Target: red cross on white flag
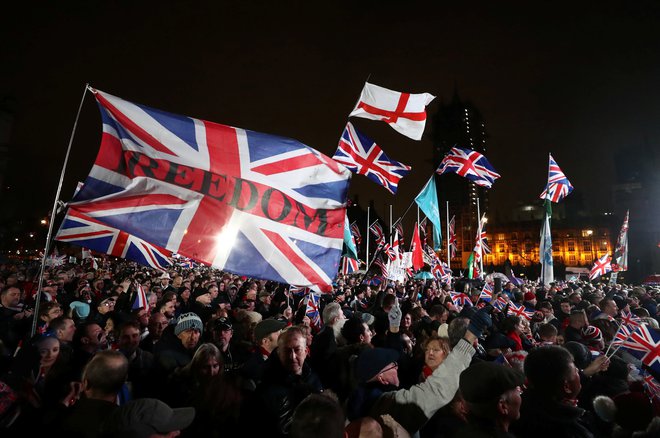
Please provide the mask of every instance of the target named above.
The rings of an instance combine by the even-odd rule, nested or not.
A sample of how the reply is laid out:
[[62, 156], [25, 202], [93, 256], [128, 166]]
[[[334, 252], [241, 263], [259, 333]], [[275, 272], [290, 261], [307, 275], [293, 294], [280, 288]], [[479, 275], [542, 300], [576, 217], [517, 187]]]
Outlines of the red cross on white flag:
[[425, 107], [436, 97], [428, 93], [413, 94], [394, 91], [366, 82], [356, 106], [349, 116], [355, 116], [375, 120], [381, 120], [389, 124], [393, 129], [406, 136], [415, 140], [421, 140], [425, 126], [426, 116]]

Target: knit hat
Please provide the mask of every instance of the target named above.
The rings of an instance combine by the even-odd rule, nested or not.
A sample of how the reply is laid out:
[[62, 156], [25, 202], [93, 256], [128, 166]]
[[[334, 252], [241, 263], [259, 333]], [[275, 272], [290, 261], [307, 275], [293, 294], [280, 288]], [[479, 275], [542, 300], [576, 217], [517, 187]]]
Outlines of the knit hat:
[[598, 342], [602, 340], [603, 338], [602, 334], [599, 328], [590, 325], [586, 326], [582, 329], [582, 336], [585, 342], [589, 343], [589, 344]]
[[461, 373], [459, 379], [459, 387], [464, 398], [467, 402], [474, 403], [483, 403], [497, 400], [502, 394], [524, 384], [525, 377], [522, 373], [510, 367], [492, 362], [477, 362], [470, 366]]
[[184, 331], [190, 329], [197, 329], [200, 333], [203, 333], [203, 325], [202, 321], [196, 313], [190, 312], [179, 316], [177, 323], [174, 329], [175, 336], [177, 336]]
[[530, 301], [536, 299], [536, 295], [532, 292], [526, 292], [524, 295], [524, 301]]
[[72, 301], [69, 305], [73, 312], [74, 316], [80, 319], [88, 318], [90, 312], [90, 308], [89, 304], [78, 301]]

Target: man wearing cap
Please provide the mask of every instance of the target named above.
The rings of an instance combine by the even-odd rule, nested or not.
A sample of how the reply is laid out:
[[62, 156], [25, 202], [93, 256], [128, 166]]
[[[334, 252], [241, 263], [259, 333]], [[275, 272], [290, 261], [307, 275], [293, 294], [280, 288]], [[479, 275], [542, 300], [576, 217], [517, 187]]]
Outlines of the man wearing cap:
[[200, 337], [203, 331], [203, 324], [200, 318], [194, 313], [191, 312], [180, 315], [175, 326], [171, 325], [165, 329], [161, 338], [154, 346], [154, 353], [157, 367], [162, 375], [167, 376], [177, 368], [185, 366], [191, 361], [195, 351], [200, 342]]
[[137, 438], [173, 437], [180, 435], [181, 431], [189, 427], [195, 418], [195, 409], [191, 407], [186, 407], [173, 409], [160, 400], [152, 398], [144, 398], [130, 401], [116, 410], [106, 418], [101, 427], [103, 436], [110, 438], [122, 438], [126, 437]]
[[241, 369], [241, 373], [245, 378], [251, 380], [256, 385], [262, 380], [265, 364], [272, 352], [278, 346], [278, 340], [282, 330], [286, 327], [286, 323], [275, 319], [264, 319], [255, 326], [254, 331], [254, 336], [255, 350], [248, 358]]
[[171, 278], [169, 274], [170, 273], [164, 272], [159, 278], [160, 282], [160, 286], [162, 289], [163, 293], [164, 293], [171, 290], [171, 291], [175, 291], [175, 288], [170, 284]]
[[363, 351], [358, 358], [355, 371], [358, 381], [363, 382], [349, 398], [347, 411], [349, 420], [369, 415], [374, 418], [388, 413], [412, 435], [440, 409], [452, 400], [459, 386], [459, 374], [468, 367], [475, 352], [474, 345], [485, 330], [493, 324], [489, 314], [493, 307], [487, 306], [472, 314], [467, 330], [446, 358], [425, 381], [413, 386], [409, 389], [398, 389], [399, 381], [397, 372], [399, 352], [384, 348], [377, 348]]
[[469, 367], [460, 374], [459, 386], [463, 399], [467, 402], [469, 409], [468, 424], [455, 435], [458, 438], [499, 437], [513, 437], [508, 431], [510, 424], [520, 418], [520, 412], [522, 387], [525, 379], [522, 373], [512, 368], [493, 362], [477, 362]]
[[264, 319], [268, 318], [274, 314], [273, 309], [271, 309], [272, 300], [273, 298], [273, 294], [265, 289], [262, 289], [258, 296], [258, 300], [255, 306], [255, 310], [262, 315]]
[[233, 346], [231, 341], [233, 336], [233, 326], [230, 320], [225, 317], [221, 317], [212, 321], [206, 326], [210, 328], [210, 338], [212, 342], [220, 350], [223, 359], [224, 371], [227, 372], [237, 369], [242, 365], [242, 361], [237, 356], [233, 350]]

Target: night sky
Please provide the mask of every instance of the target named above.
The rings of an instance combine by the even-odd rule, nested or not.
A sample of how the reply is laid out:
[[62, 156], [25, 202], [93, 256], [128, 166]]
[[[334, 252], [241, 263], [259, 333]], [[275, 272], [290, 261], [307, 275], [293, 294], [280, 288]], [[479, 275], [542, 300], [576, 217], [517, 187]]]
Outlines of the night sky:
[[[46, 214], [52, 203], [72, 126], [85, 83], [125, 99], [172, 112], [257, 131], [293, 137], [331, 156], [365, 80], [398, 91], [428, 92], [438, 97], [427, 109], [430, 114], [456, 91], [482, 111], [489, 136], [487, 157], [502, 177], [491, 189], [491, 207], [500, 210], [537, 199], [546, 182], [549, 150], [594, 213], [610, 209], [610, 183], [614, 173], [613, 153], [622, 147], [632, 152], [644, 143], [655, 145], [660, 139], [660, 3], [656, 1], [612, 2], [519, 1], [457, 2], [452, 6], [440, 6], [438, 1], [213, 2], [193, 8], [189, 2], [92, 2], [79, 0], [63, 5], [30, 5], [3, 15], [0, 35], [2, 43], [0, 93], [2, 104], [14, 113], [9, 170], [4, 181], [19, 210]], [[389, 156], [412, 166], [414, 171], [401, 182], [396, 198], [362, 176], [354, 176], [350, 191], [364, 206], [370, 198], [385, 216], [384, 205], [394, 203], [395, 218], [403, 212], [432, 173], [430, 140], [412, 141], [380, 122], [353, 118], [354, 125], [379, 143]], [[99, 146], [101, 126], [95, 102], [88, 93], [81, 116], [61, 199], [68, 202], [76, 183], [88, 174]]]

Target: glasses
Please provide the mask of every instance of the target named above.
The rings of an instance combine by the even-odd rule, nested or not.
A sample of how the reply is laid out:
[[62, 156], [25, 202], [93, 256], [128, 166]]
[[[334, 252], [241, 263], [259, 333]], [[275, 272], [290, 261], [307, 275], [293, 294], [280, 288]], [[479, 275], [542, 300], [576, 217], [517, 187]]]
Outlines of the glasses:
[[382, 374], [393, 369], [395, 370], [398, 369], [398, 365], [397, 363], [393, 363], [393, 364], [385, 369], [384, 369], [378, 374]]

